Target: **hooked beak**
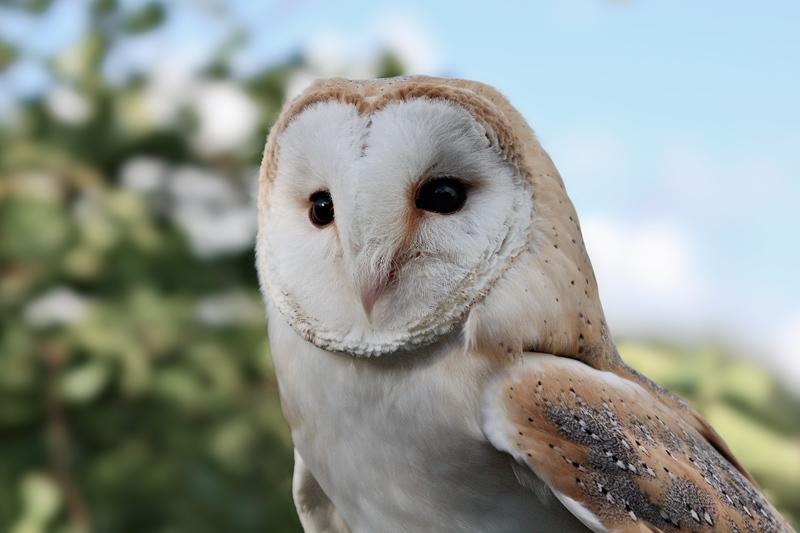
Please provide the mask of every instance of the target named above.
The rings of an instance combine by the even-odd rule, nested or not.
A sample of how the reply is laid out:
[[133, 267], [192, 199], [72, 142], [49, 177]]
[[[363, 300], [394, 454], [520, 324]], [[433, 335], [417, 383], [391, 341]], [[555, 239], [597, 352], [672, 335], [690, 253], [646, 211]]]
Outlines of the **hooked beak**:
[[381, 280], [376, 282], [367, 283], [362, 286], [360, 291], [361, 301], [364, 310], [368, 321], [372, 325], [373, 317], [373, 310], [376, 303], [385, 290], [388, 283], [388, 279], [385, 281]]
[[364, 275], [364, 281], [360, 286], [359, 292], [362, 305], [369, 323], [373, 324], [373, 311], [376, 304], [385, 292], [394, 279], [396, 272], [401, 265], [402, 258], [404, 254], [398, 250], [389, 264], [389, 269], [384, 269], [380, 272], [373, 272], [369, 275]]

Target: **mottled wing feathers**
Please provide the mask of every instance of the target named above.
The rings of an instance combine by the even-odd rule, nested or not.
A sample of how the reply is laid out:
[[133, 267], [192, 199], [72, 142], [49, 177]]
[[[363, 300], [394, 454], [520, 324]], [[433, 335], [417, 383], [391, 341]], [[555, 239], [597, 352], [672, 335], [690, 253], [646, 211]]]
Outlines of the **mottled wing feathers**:
[[719, 453], [753, 484], [757, 486], [756, 482], [731, 452], [727, 445], [708, 422], [687, 404], [662, 387], [628, 366], [621, 364], [612, 370], [619, 376], [637, 382], [672, 409], [681, 412], [682, 417], [700, 433]]
[[712, 446], [703, 430], [708, 427], [690, 408], [682, 405], [677, 409], [662, 398], [662, 393], [641, 383], [589, 367], [577, 361], [545, 354], [525, 354], [509, 375], [500, 381], [489, 391], [484, 410], [484, 431], [493, 444], [529, 467], [544, 480], [563, 504], [594, 531], [786, 532], [793, 531], [751, 481], [717, 449], [728, 450], [711, 429], [711, 437], [720, 441]]

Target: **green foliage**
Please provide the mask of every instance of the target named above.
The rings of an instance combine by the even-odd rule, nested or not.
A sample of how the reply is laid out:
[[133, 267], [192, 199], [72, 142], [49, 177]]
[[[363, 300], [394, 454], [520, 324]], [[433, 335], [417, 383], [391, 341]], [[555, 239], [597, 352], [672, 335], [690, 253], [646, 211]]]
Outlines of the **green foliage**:
[[379, 68], [380, 77], [393, 77], [403, 75], [403, 65], [399, 58], [394, 53], [388, 52], [382, 58]]
[[[73, 176], [66, 167], [6, 171], [0, 192], [0, 434], [0, 531], [51, 531], [69, 524], [75, 532], [88, 522], [98, 531], [263, 531], [266, 523], [272, 532], [298, 529], [290, 496], [291, 446], [280, 412], [266, 340], [262, 306], [252, 271], [251, 251], [202, 262], [191, 253], [184, 235], [171, 223], [158, 217], [139, 194], [119, 188], [78, 163]], [[81, 294], [86, 309], [72, 317], [36, 317], [36, 299], [65, 289]], [[197, 315], [204, 300], [221, 294], [236, 300], [237, 321], [209, 323]]]
[[125, 32], [131, 34], [137, 34], [149, 31], [160, 25], [164, 20], [165, 14], [165, 10], [162, 4], [155, 2], [151, 2], [125, 18], [123, 26]]
[[52, 4], [52, 0], [0, 0], [0, 5], [5, 4], [34, 13], [39, 13], [46, 10]]
[[[228, 190], [248, 199], [265, 134], [283, 102], [287, 66], [278, 65], [238, 89], [257, 104], [259, 118], [250, 143], [243, 148], [210, 155], [192, 146], [197, 124], [180, 118], [191, 112], [192, 101], [179, 101], [175, 120], [159, 122], [142, 108], [153, 81], [149, 73], [115, 87], [106, 82], [101, 69], [116, 32], [142, 33], [158, 25], [166, 16], [161, 4], [150, 3], [133, 13], [123, 13], [114, 1], [93, 4], [93, 27], [77, 45], [50, 63], [58, 84], [67, 90], [66, 108], [57, 109], [41, 95], [18, 103], [18, 120], [0, 126], [0, 243], [0, 530], [14, 532], [151, 531], [155, 532], [296, 531], [300, 529], [291, 498], [292, 446], [281, 413], [269, 353], [263, 309], [254, 272], [252, 246], [200, 257], [175, 213], [181, 200], [168, 183], [178, 171], [205, 169]], [[138, 190], [122, 182], [126, 164], [144, 157], [166, 166], [168, 180], [158, 191]], [[279, 79], [265, 88], [262, 80]], [[246, 200], [240, 208], [253, 210]]]
[[0, 73], [12, 65], [17, 58], [18, 54], [16, 48], [12, 46], [7, 43], [0, 41]]

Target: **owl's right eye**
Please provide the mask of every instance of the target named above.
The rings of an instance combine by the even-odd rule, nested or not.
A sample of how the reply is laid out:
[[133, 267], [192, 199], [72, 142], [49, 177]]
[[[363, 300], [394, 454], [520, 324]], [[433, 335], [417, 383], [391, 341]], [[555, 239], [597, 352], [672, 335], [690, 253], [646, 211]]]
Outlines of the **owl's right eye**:
[[317, 227], [321, 228], [326, 226], [334, 220], [334, 207], [332, 198], [329, 191], [323, 190], [311, 195], [309, 199], [312, 204], [309, 213], [309, 217], [312, 223]]

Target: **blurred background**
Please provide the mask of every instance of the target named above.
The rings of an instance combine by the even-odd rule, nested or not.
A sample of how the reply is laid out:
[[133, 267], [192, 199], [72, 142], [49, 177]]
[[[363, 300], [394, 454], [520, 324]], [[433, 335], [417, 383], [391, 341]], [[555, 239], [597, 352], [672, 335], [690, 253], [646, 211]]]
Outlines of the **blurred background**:
[[290, 496], [291, 444], [280, 410], [253, 261], [256, 174], [266, 136], [284, 101], [319, 76], [373, 77], [420, 73], [477, 79], [500, 88], [527, 117], [557, 164], [579, 212], [610, 325], [626, 361], [691, 403], [708, 418], [797, 528], [800, 518], [800, 284], [799, 275], [800, 147], [800, 6], [791, 0], [722, 3], [567, 0], [497, 4], [428, 0], [371, 2], [172, 0], [0, 0], [0, 530], [16, 533], [300, 531]]

